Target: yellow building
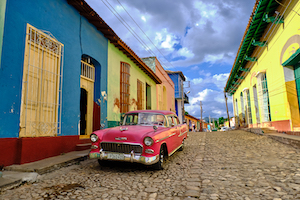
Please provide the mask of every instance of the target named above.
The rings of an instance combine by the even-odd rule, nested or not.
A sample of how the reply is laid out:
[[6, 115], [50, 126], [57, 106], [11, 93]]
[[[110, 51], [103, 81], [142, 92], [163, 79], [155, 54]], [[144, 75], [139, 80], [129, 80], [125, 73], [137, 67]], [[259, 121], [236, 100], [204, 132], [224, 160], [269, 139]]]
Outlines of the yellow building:
[[300, 19], [300, 5], [299, 1], [293, 0], [257, 0], [254, 7], [238, 51], [230, 74], [225, 87], [225, 92], [233, 96], [234, 114], [236, 117], [236, 126], [249, 127], [272, 127], [282, 132], [292, 133], [294, 131], [300, 131], [299, 106], [300, 84]]

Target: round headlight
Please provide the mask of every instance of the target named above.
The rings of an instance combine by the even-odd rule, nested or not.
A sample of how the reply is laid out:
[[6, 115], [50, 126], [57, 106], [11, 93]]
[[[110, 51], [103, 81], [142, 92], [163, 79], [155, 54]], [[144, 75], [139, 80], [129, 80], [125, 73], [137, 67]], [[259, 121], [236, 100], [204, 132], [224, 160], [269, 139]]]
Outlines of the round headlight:
[[92, 142], [96, 142], [98, 140], [98, 136], [94, 134], [91, 134], [90, 138]]
[[147, 146], [151, 146], [154, 142], [152, 138], [150, 137], [145, 137], [144, 140], [144, 144]]

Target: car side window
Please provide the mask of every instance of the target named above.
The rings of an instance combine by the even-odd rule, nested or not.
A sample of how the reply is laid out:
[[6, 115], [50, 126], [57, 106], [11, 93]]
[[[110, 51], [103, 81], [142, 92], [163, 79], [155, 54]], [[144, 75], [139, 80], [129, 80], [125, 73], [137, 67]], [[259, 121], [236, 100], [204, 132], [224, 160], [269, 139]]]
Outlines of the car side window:
[[168, 119], [169, 127], [172, 127], [173, 119], [172, 121], [172, 116], [168, 116]]
[[176, 116], [173, 116], [173, 120], [175, 125], [178, 125], [179, 124], [178, 119]]

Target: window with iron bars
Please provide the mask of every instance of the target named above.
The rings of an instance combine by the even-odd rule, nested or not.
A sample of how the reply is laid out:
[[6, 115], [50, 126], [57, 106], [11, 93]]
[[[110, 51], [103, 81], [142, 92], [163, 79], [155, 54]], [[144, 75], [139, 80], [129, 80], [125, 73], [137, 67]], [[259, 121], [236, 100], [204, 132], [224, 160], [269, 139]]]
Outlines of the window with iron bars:
[[130, 65], [126, 63], [121, 62], [120, 71], [120, 111], [121, 113], [125, 113], [129, 111], [130, 99]]
[[39, 30], [27, 23], [27, 30], [24, 61], [21, 110], [20, 119], [20, 137], [56, 136], [61, 134], [61, 113], [62, 109], [61, 105], [62, 99], [62, 93], [61, 95], [62, 88], [61, 84], [62, 80], [63, 62], [63, 51], [64, 47], [63, 44], [58, 41], [48, 32]]
[[271, 121], [270, 109], [269, 98], [268, 88], [267, 84], [267, 80], [266, 73], [265, 73], [263, 74], [262, 74], [261, 78], [262, 92], [261, 90], [262, 104], [263, 114], [263, 118], [265, 122], [270, 121]]
[[144, 86], [143, 82], [142, 82], [139, 80], [137, 80], [137, 109], [139, 110], [143, 110], [144, 108], [144, 103], [143, 105], [144, 99]]

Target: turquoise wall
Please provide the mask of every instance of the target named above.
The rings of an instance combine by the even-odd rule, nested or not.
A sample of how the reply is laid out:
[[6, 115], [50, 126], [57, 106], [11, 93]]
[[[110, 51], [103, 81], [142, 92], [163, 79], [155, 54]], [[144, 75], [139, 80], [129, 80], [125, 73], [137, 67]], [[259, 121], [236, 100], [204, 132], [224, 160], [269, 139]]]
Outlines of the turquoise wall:
[[[100, 32], [83, 17], [79, 14], [77, 10], [70, 5], [64, 0], [60, 0], [38, 1], [34, 0], [18, 1], [11, 0], [6, 2], [6, 10], [4, 22], [5, 26], [3, 34], [2, 55], [0, 73], [0, 89], [1, 93], [0, 104], [0, 138], [19, 137], [20, 111], [22, 88], [23, 64], [24, 60], [25, 40], [27, 23], [41, 30], [49, 31], [56, 39], [64, 45], [63, 66], [62, 101], [62, 128], [61, 135], [78, 135], [78, 125], [80, 117], [80, 68], [81, 56], [84, 54], [90, 56], [99, 63], [97, 74], [100, 76], [99, 84], [95, 89], [95, 96], [100, 98], [101, 91], [107, 91], [107, 49], [108, 41], [101, 32]], [[107, 119], [107, 102], [101, 103], [101, 122]], [[2, 11], [4, 3], [1, 0], [1, 18], [4, 15]]]

